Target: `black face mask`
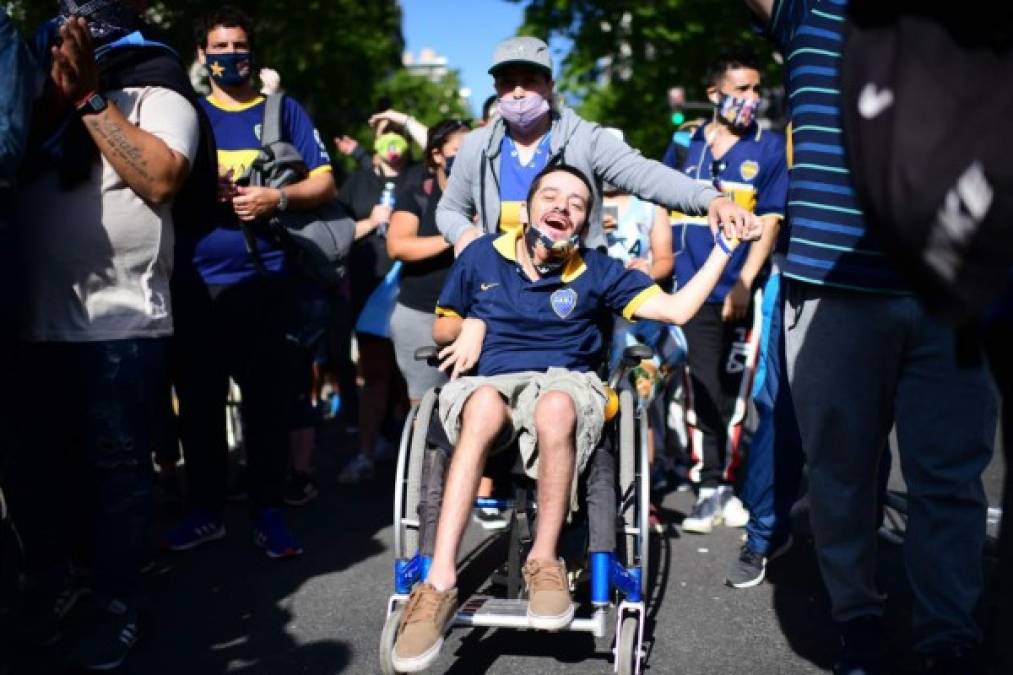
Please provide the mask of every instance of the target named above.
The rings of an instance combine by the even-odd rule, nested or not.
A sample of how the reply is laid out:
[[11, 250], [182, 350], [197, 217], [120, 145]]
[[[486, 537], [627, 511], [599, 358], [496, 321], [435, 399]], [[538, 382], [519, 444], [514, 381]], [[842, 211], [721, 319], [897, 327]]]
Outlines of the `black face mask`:
[[444, 172], [448, 178], [451, 173], [451, 169], [455, 159], [456, 155], [453, 156], [447, 157], [445, 159]]

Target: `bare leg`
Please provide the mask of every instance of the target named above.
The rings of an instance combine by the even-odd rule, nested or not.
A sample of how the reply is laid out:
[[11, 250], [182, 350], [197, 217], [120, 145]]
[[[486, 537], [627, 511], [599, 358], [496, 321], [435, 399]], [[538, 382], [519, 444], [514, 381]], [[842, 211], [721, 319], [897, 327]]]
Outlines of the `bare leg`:
[[494, 484], [492, 479], [484, 475], [481, 479], [477, 495], [479, 497], [491, 497], [493, 493]]
[[548, 391], [540, 396], [536, 404], [534, 416], [538, 439], [539, 464], [537, 485], [538, 515], [536, 537], [527, 560], [555, 560], [557, 556], [557, 544], [569, 505], [571, 483], [574, 471], [576, 411], [572, 400], [568, 394], [558, 391]]
[[490, 386], [481, 386], [473, 392], [463, 407], [460, 436], [455, 447], [445, 482], [443, 498], [437, 530], [433, 559], [428, 580], [437, 590], [444, 591], [456, 586], [456, 561], [459, 545], [469, 518], [488, 451], [501, 429], [509, 421], [509, 409], [498, 391]]

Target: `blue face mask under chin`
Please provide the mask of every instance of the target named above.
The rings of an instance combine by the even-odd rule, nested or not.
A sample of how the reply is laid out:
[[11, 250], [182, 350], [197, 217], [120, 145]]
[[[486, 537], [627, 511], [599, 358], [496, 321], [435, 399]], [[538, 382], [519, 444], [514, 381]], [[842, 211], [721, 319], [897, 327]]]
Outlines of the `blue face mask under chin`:
[[[539, 274], [554, 274], [560, 271], [576, 251], [579, 244], [579, 235], [575, 234], [564, 240], [555, 240], [543, 233], [534, 226], [528, 226], [524, 234], [526, 247], [534, 265]], [[548, 258], [541, 264], [535, 263], [535, 253], [539, 244], [543, 246], [549, 254]]]
[[206, 68], [211, 79], [221, 86], [238, 86], [248, 81], [252, 75], [253, 69], [253, 57], [252, 52], [232, 52], [226, 53], [206, 54]]

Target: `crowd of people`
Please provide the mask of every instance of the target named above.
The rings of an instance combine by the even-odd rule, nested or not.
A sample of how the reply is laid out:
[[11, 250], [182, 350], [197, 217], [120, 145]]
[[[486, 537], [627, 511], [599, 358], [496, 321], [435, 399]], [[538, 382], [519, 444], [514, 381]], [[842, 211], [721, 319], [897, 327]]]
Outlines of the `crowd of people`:
[[[876, 585], [876, 542], [890, 460], [888, 436], [894, 428], [910, 504], [905, 563], [913, 592], [913, 642], [925, 673], [985, 673], [979, 618], [987, 503], [980, 478], [993, 453], [999, 407], [986, 349], [928, 313], [877, 243], [857, 197], [843, 140], [839, 75], [846, 1], [746, 0], [784, 60], [789, 136], [758, 119], [766, 66], [746, 47], [723, 50], [700, 75], [712, 109], [660, 163], [626, 144], [623, 132], [582, 118], [555, 95], [550, 48], [536, 37], [515, 37], [495, 45], [489, 71], [494, 92], [477, 123], [449, 117], [427, 127], [409, 112], [384, 108], [369, 118], [373, 150], [344, 135], [333, 144], [357, 166], [339, 187], [326, 142], [297, 98], [280, 92], [284, 73], [257, 71], [255, 19], [227, 4], [196, 21], [192, 55], [206, 73], [209, 93], [198, 94], [175, 49], [154, 40], [132, 0], [79, 4], [61, 0], [58, 17], [42, 26], [31, 48], [0, 7], [0, 236], [5, 262], [3, 365], [11, 380], [2, 401], [0, 484], [24, 546], [24, 636], [51, 645], [76, 604], [90, 602], [96, 617], [70, 646], [68, 660], [89, 671], [118, 668], [141, 635], [142, 571], [154, 559], [154, 542], [176, 555], [223, 538], [232, 460], [225, 412], [235, 388], [241, 397], [242, 477], [255, 544], [272, 560], [305, 555], [284, 507], [308, 504], [326, 484], [372, 481], [410, 407], [438, 386], [440, 420], [452, 449], [429, 576], [411, 592], [391, 658], [400, 672], [422, 671], [436, 659], [457, 605], [457, 552], [470, 518], [487, 530], [506, 527], [505, 513], [472, 505], [496, 487], [483, 470], [488, 454], [515, 442], [537, 487], [538, 527], [524, 567], [530, 625], [556, 631], [574, 619], [566, 566], [557, 549], [578, 474], [603, 470], [599, 444], [610, 396], [598, 373], [617, 363], [622, 346], [641, 343], [657, 352], [634, 371], [635, 386], [647, 405], [654, 484], [693, 490], [696, 503], [679, 527], [702, 536], [722, 525], [746, 530], [738, 557], [729, 561], [725, 584], [741, 590], [762, 584], [769, 563], [794, 545], [791, 508], [804, 500], [816, 555], [842, 641], [836, 674], [886, 673], [881, 624], [885, 600]], [[338, 284], [313, 279], [265, 222], [338, 204], [352, 242]], [[278, 188], [256, 180], [269, 119], [300, 158], [295, 177]], [[355, 445], [334, 478], [315, 475], [316, 428], [327, 415]], [[152, 532], [156, 469], [164, 486], [185, 475], [185, 513], [165, 532]], [[49, 403], [55, 381], [76, 394], [55, 411]], [[416, 350], [436, 342], [439, 368], [416, 359]], [[651, 523], [661, 534], [673, 529], [652, 506]], [[590, 550], [612, 551], [615, 539], [590, 542]]]

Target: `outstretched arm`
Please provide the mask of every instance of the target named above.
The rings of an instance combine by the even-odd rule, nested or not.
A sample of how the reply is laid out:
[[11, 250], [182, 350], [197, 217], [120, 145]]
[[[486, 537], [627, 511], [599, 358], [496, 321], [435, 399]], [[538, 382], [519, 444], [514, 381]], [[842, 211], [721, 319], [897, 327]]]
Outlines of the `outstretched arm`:
[[648, 298], [632, 313], [635, 318], [661, 321], [666, 323], [680, 325], [685, 324], [697, 313], [719, 281], [725, 268], [740, 240], [757, 240], [763, 233], [760, 226], [738, 230], [741, 239], [730, 239], [722, 233], [716, 235], [715, 244], [703, 266], [695, 273], [691, 279], [674, 294], [658, 293]]

